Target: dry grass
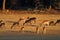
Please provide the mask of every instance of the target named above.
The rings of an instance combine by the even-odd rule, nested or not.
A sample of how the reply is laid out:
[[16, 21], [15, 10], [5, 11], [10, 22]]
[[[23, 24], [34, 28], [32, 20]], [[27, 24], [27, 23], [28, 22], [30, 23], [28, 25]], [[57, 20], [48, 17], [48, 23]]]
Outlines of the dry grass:
[[[48, 14], [50, 13], [47, 14], [43, 13], [45, 14], [40, 13], [42, 14], [36, 14], [38, 13], [33, 14], [35, 13], [31, 14], [31, 12], [29, 12], [23, 11], [25, 12], [21, 11], [11, 11], [9, 12], [5, 12], [6, 14], [3, 13], [3, 15], [1, 11], [0, 13], [0, 20], [2, 20], [7, 24], [2, 28], [4, 29], [0, 29], [1, 33], [3, 31], [13, 31], [11, 30], [16, 31], [20, 31], [20, 27], [16, 27], [16, 25], [12, 30], [11, 28], [11, 24], [6, 22], [7, 20], [12, 21], [18, 21], [20, 19], [18, 18], [22, 18], [26, 19], [28, 17], [36, 17], [37, 18], [36, 23], [37, 25], [41, 25], [39, 24], [44, 20], [55, 20], [60, 19], [60, 13], [59, 15], [57, 14]], [[54, 26], [46, 27], [46, 34], [52, 34], [54, 32], [56, 34], [60, 34], [59, 30], [60, 32], [60, 26], [59, 28], [60, 25], [56, 26]], [[29, 31], [35, 32], [36, 31], [35, 27], [29, 27], [25, 26], [25, 29], [23, 29], [23, 31], [26, 30], [27, 29]], [[38, 32], [36, 33], [42, 33], [42, 31], [43, 31], [41, 27], [39, 26]], [[23, 23], [22, 20], [20, 25], [24, 24]]]

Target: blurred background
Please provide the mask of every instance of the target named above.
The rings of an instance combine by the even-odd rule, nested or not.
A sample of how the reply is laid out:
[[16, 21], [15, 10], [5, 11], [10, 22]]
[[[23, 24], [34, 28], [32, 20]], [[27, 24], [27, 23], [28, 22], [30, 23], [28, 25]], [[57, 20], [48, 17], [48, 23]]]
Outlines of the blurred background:
[[51, 8], [57, 10], [55, 9], [60, 10], [60, 0], [4, 0], [0, 0], [0, 9], [1, 11], [4, 7], [3, 6], [3, 2], [5, 1], [5, 9], [7, 9], [18, 10], [22, 10], [35, 9], [39, 9], [37, 10], [44, 9], [48, 9], [51, 5]]

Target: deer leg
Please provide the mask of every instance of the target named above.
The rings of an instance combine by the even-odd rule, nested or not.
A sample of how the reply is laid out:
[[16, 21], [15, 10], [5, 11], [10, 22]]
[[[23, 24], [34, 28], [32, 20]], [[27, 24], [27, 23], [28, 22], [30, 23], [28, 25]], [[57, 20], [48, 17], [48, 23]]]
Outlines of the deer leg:
[[22, 31], [24, 27], [22, 27], [21, 30]]
[[3, 25], [5, 25], [5, 23], [1, 23], [0, 26], [0, 28], [3, 28]]
[[11, 30], [13, 28], [15, 24], [14, 23], [11, 27]]
[[0, 23], [0, 28], [2, 28], [2, 25]]
[[34, 23], [36, 23], [36, 20], [34, 20]]
[[38, 30], [38, 27], [36, 27], [36, 34]]
[[25, 23], [22, 24], [25, 25]]
[[11, 27], [11, 30], [14, 26], [13, 24]]
[[30, 24], [33, 24], [31, 22], [30, 20]]

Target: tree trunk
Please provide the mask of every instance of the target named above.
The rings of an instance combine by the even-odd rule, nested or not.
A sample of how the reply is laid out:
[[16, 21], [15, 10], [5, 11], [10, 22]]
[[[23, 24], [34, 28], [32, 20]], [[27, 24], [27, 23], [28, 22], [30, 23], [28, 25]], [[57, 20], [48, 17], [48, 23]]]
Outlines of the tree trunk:
[[5, 4], [6, 0], [3, 0], [3, 6], [2, 10], [5, 11]]

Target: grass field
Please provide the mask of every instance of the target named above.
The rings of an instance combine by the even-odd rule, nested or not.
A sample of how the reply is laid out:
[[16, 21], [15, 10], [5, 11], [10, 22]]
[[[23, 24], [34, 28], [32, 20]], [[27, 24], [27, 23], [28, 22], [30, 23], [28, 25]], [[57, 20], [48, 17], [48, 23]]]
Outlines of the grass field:
[[[41, 27], [39, 26], [42, 21], [45, 20], [55, 20], [60, 19], [60, 14], [48, 14], [50, 13], [46, 14], [45, 15], [45, 11], [43, 15], [43, 13], [39, 14], [41, 13], [38, 14], [38, 13], [33, 14], [35, 13], [30, 14], [32, 13], [28, 12], [24, 12], [20, 11], [13, 12], [15, 11], [11, 12], [8, 12], [4, 14], [5, 13], [0, 12], [0, 20], [4, 20], [2, 21], [5, 22], [5, 27], [4, 25], [2, 30], [2, 28], [0, 28], [0, 32], [7, 31], [18, 31], [19, 32], [21, 30], [20, 27], [16, 26], [12, 28], [14, 29], [11, 29], [11, 25], [13, 25], [5, 21], [17, 21], [21, 18], [25, 19], [20, 22], [20, 26], [21, 25], [25, 22], [23, 21], [26, 20], [27, 17], [36, 17], [37, 19], [36, 18], [36, 23], [35, 24], [39, 27], [37, 32], [38, 34], [42, 34], [42, 30], [43, 31]], [[57, 26], [50, 26], [48, 27], [47, 25], [46, 30], [46, 34], [56, 34], [60, 34], [60, 24], [55, 25]], [[36, 26], [34, 27], [26, 25], [26, 27], [25, 25], [23, 31], [27, 31], [25, 30], [35, 32], [36, 30]], [[53, 32], [54, 32], [55, 33], [53, 33]]]

